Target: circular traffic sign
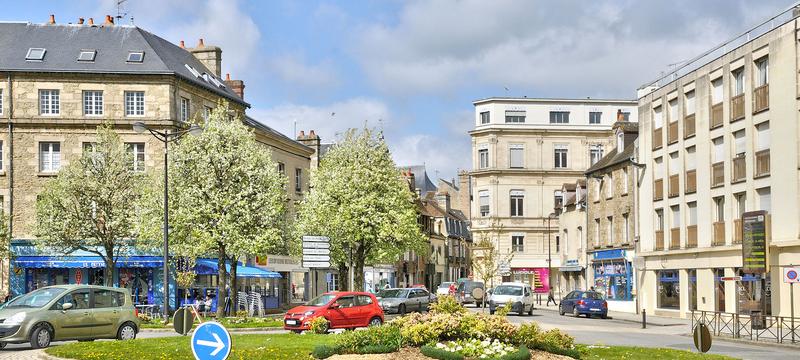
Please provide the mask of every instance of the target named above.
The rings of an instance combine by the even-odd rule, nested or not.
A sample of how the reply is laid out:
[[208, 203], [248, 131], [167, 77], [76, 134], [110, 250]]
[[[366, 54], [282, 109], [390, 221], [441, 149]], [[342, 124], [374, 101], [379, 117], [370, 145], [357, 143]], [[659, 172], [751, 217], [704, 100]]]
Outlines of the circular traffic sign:
[[793, 270], [788, 270], [790, 271], [787, 271], [786, 275], [788, 279], [793, 280], [797, 279], [798, 275], [797, 271]]
[[195, 359], [200, 360], [224, 360], [230, 355], [232, 344], [230, 334], [224, 326], [217, 322], [204, 322], [197, 327], [192, 336], [190, 345]]

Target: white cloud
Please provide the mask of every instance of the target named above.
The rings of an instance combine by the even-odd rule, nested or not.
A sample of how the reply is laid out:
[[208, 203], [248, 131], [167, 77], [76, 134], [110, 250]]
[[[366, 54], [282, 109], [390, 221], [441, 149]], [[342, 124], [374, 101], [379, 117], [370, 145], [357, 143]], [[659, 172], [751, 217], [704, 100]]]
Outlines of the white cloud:
[[266, 65], [269, 71], [278, 76], [283, 82], [288, 84], [295, 90], [301, 89], [307, 91], [328, 91], [337, 86], [339, 82], [335, 69], [330, 61], [326, 61], [315, 64], [307, 64], [305, 60], [299, 56], [286, 54], [269, 59]]
[[459, 169], [469, 169], [471, 160], [470, 156], [471, 152], [469, 138], [464, 135], [460, 137], [443, 137], [427, 134], [414, 134], [401, 137], [396, 141], [388, 140], [389, 145], [396, 163], [401, 166], [414, 165], [425, 165], [430, 177], [436, 182], [436, 177], [447, 179], [455, 177]]

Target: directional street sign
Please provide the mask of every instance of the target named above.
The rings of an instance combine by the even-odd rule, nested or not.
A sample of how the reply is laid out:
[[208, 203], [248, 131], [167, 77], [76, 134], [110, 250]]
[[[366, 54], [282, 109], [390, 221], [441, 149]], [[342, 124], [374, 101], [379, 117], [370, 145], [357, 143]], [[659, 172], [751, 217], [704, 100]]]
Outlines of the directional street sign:
[[302, 239], [303, 242], [329, 242], [330, 238], [326, 236], [303, 236]]
[[191, 342], [191, 348], [196, 360], [224, 360], [230, 355], [232, 343], [229, 332], [218, 322], [206, 322], [199, 325], [192, 335]]
[[330, 266], [330, 262], [309, 262], [303, 261], [303, 267], [308, 268], [329, 268]]
[[304, 255], [303, 257], [303, 261], [306, 262], [329, 262], [330, 260], [330, 256], [326, 255]]
[[306, 249], [330, 249], [330, 243], [314, 242], [303, 242], [303, 248]]
[[330, 253], [330, 249], [326, 249], [308, 248], [304, 248], [303, 251], [303, 255], [329, 255]]

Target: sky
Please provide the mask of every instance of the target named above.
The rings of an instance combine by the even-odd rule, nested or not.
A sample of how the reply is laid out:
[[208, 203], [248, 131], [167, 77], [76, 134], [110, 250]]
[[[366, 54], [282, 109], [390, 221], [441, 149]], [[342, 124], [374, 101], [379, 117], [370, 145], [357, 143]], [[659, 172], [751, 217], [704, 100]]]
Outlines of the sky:
[[[496, 96], [634, 99], [637, 88], [670, 68], [670, 64], [687, 60], [793, 5], [793, 0], [619, 0], [553, 1], [516, 0], [381, 0], [328, 1], [322, 0], [128, 0], [123, 3], [124, 23], [132, 23], [177, 44], [182, 39], [189, 46], [195, 46], [200, 38], [223, 49], [222, 71], [246, 82], [245, 98], [252, 106], [248, 115], [286, 134], [314, 129], [324, 142], [333, 142], [348, 128], [369, 126], [382, 129], [398, 165], [425, 164], [431, 177], [451, 178], [460, 170], [469, 170], [471, 157], [469, 131], [474, 125], [473, 100]], [[76, 22], [80, 16], [102, 22], [106, 14], [117, 16], [117, 0], [46, 0], [32, 1], [0, 0], [0, 20], [44, 23], [52, 13], [59, 23]]]

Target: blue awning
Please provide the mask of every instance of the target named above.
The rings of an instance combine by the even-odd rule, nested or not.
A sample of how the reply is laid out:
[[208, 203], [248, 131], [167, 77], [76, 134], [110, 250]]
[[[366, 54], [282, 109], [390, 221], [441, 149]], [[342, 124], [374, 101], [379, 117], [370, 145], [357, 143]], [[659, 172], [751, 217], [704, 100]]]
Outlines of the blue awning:
[[[105, 263], [100, 256], [18, 256], [12, 262], [15, 267], [24, 268], [105, 268]], [[163, 266], [163, 258], [156, 256], [131, 256], [117, 259], [116, 268], [153, 268]]]
[[[237, 277], [250, 278], [281, 278], [280, 274], [276, 272], [264, 270], [256, 267], [248, 266], [239, 264], [237, 267]], [[216, 259], [198, 259], [196, 261], [195, 272], [199, 275], [214, 275], [218, 274], [218, 263]], [[230, 273], [230, 264], [226, 264], [226, 270]]]
[[605, 260], [620, 259], [625, 258], [625, 250], [619, 249], [612, 249], [614, 250], [609, 250], [597, 251], [593, 253], [594, 257], [592, 258], [595, 260]]

